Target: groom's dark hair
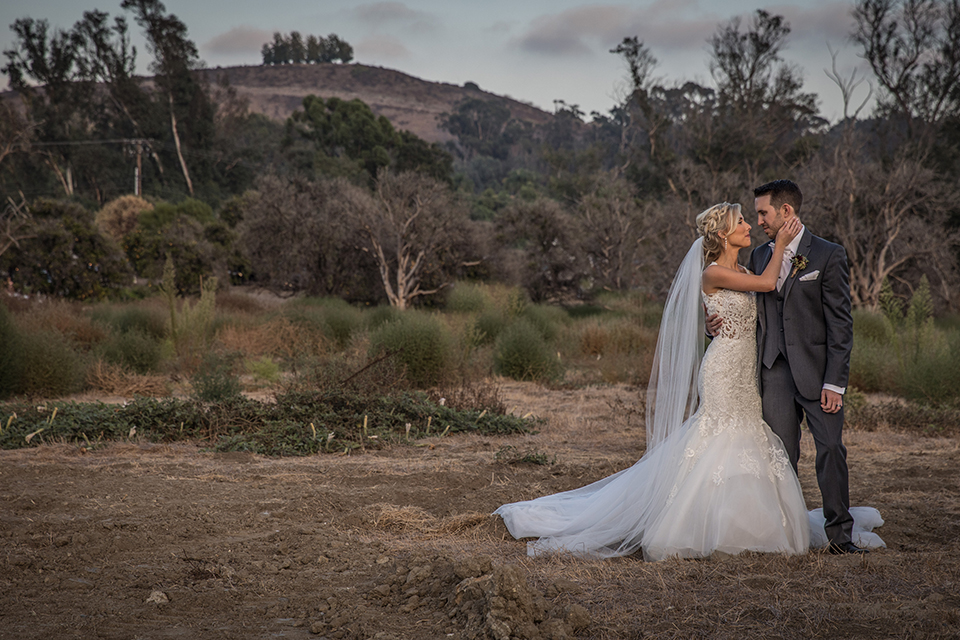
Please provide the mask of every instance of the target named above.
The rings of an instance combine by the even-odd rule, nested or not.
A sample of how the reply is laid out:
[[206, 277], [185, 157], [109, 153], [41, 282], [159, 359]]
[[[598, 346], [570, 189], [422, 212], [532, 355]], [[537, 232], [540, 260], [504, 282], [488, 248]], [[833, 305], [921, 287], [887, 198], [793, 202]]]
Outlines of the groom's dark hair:
[[765, 195], [770, 195], [770, 205], [777, 209], [784, 204], [789, 204], [793, 209], [795, 214], [799, 214], [803, 199], [802, 193], [798, 185], [790, 180], [784, 179], [780, 179], [765, 184], [755, 188], [754, 193], [755, 198]]

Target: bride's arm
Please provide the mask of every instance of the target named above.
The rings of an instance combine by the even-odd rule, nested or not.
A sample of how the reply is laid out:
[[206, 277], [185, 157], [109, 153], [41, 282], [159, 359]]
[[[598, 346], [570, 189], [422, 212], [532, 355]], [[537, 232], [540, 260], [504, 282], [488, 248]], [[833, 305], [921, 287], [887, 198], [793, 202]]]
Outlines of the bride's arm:
[[702, 282], [704, 292], [712, 293], [720, 289], [728, 289], [742, 291], [768, 292], [775, 288], [779, 275], [785, 249], [789, 244], [799, 233], [802, 228], [799, 218], [793, 217], [781, 227], [776, 236], [773, 254], [766, 267], [762, 273], [757, 275], [747, 272], [735, 271], [719, 265], [712, 265], [704, 271]]

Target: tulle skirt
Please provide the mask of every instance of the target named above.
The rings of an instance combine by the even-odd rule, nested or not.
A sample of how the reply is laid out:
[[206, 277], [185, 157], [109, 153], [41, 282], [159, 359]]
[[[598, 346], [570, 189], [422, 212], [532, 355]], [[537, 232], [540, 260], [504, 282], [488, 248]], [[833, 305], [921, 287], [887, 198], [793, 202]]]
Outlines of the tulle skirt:
[[[645, 559], [658, 560], [670, 557], [706, 557], [717, 551], [733, 554], [746, 551], [798, 554], [827, 544], [821, 510], [807, 511], [797, 477], [790, 466], [780, 442], [759, 416], [732, 419], [721, 425], [699, 414], [628, 468], [583, 488], [501, 506], [497, 511], [514, 538], [538, 538], [527, 545], [529, 555], [556, 552], [605, 557], [628, 555], [642, 548]], [[854, 542], [867, 547], [883, 546], [883, 541], [869, 530], [883, 523], [876, 509], [857, 508], [850, 510], [855, 520]]]

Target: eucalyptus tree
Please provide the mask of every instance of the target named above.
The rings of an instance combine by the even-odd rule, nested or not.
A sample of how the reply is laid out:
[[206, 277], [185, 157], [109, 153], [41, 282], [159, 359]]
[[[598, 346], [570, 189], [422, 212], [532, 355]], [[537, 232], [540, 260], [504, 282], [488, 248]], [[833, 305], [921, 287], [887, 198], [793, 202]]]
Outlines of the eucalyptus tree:
[[[159, 99], [165, 102], [170, 134], [187, 190], [192, 197], [194, 193], [194, 181], [184, 153], [184, 146], [195, 152], [205, 151], [213, 137], [213, 109], [206, 88], [194, 73], [199, 65], [198, 51], [195, 44], [189, 39], [186, 25], [173, 14], [167, 14], [165, 6], [158, 0], [123, 0], [121, 7], [133, 13], [136, 21], [143, 29], [147, 40], [147, 45], [154, 58], [151, 65]], [[206, 169], [204, 163], [195, 161], [195, 169]]]

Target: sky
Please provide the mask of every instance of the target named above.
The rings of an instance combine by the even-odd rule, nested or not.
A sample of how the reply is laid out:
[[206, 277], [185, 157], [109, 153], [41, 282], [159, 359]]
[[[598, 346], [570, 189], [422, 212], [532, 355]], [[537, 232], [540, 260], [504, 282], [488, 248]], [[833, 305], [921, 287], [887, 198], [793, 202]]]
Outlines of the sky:
[[[824, 73], [832, 67], [831, 47], [836, 54], [836, 66], [842, 77], [871, 78], [850, 37], [852, 0], [783, 0], [771, 4], [756, 0], [637, 0], [627, 3], [591, 3], [573, 0], [416, 0], [377, 2], [338, 0], [229, 0], [221, 3], [204, 0], [166, 0], [166, 10], [184, 21], [206, 67], [261, 64], [260, 50], [274, 32], [325, 35], [335, 33], [354, 47], [355, 62], [395, 69], [425, 80], [458, 84], [474, 82], [486, 91], [520, 100], [552, 112], [558, 99], [587, 113], [607, 113], [625, 93], [627, 69], [621, 57], [608, 52], [628, 36], [638, 36], [660, 62], [653, 73], [666, 86], [690, 81], [713, 87], [708, 62], [708, 40], [719, 26], [739, 17], [745, 27], [758, 8], [785, 17], [792, 29], [783, 58], [803, 70], [804, 90], [819, 95], [821, 114], [832, 122], [844, 115], [839, 89]], [[118, 0], [4, 0], [0, 5], [0, 49], [11, 48], [14, 33], [7, 27], [18, 18], [46, 19], [52, 28], [70, 28], [87, 10], [98, 9], [115, 16], [123, 13]], [[149, 55], [131, 17], [139, 71], [146, 74]], [[855, 93], [851, 112], [869, 95], [867, 81]]]

